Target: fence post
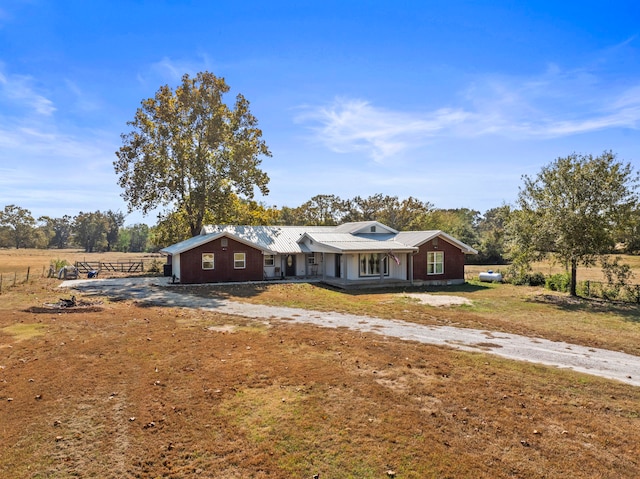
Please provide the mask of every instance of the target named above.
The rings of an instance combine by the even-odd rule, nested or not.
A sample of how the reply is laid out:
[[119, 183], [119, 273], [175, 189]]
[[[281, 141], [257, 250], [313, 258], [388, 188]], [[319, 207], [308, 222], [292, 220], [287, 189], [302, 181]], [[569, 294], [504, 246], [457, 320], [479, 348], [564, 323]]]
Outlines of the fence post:
[[586, 285], [586, 294], [589, 299], [590, 296], [590, 281], [588, 280], [587, 279], [585, 283]]
[[28, 283], [30, 275], [30, 265], [27, 270], [26, 282]]
[[14, 276], [13, 285], [15, 288], [17, 279], [17, 274], [18, 273], [14, 272]]

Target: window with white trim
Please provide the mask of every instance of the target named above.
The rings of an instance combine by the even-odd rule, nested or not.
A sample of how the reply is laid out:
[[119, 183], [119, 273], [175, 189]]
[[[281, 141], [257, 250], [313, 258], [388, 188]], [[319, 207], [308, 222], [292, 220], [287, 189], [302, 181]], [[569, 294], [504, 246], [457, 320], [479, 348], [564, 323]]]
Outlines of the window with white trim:
[[246, 253], [234, 253], [234, 269], [245, 269], [246, 267]]
[[307, 256], [307, 259], [308, 265], [316, 265], [316, 259], [315, 254], [311, 254]]
[[214, 268], [214, 253], [202, 253], [202, 269], [205, 270], [213, 270]]
[[431, 275], [442, 274], [444, 273], [444, 251], [435, 251], [433, 252], [427, 252], [427, 274]]
[[264, 256], [264, 266], [267, 267], [271, 267], [275, 266], [275, 257], [274, 255], [266, 254]]
[[388, 258], [386, 254], [373, 253], [359, 254], [359, 276], [380, 276], [380, 268], [382, 267], [383, 275], [387, 276], [389, 274], [388, 267]]

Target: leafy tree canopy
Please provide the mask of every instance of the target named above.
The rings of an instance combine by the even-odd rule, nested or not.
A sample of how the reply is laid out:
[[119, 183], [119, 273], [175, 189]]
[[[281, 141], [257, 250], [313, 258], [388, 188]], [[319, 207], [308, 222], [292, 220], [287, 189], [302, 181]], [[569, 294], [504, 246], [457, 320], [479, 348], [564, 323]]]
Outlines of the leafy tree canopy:
[[123, 197], [128, 203], [129, 211], [140, 209], [144, 214], [161, 206], [166, 207], [165, 219], [178, 215], [186, 220], [192, 236], [198, 234], [206, 216], [212, 214], [220, 223], [232, 195], [253, 198], [255, 188], [267, 195], [268, 175], [259, 169], [262, 156], [271, 156], [255, 118], [249, 110], [249, 103], [241, 94], [237, 95], [232, 109], [223, 102], [223, 96], [230, 90], [225, 80], [207, 72], [200, 72], [194, 78], [184, 75], [180, 86], [173, 90], [168, 86], [161, 87], [154, 97], [143, 101], [133, 120], [127, 123], [133, 131], [122, 135], [123, 145], [116, 153], [118, 160], [113, 163], [119, 178], [119, 184], [124, 190]]
[[0, 213], [0, 226], [7, 226], [8, 235], [17, 249], [24, 248], [32, 246], [36, 222], [29, 210], [15, 205], [7, 205]]
[[610, 252], [614, 245], [615, 233], [637, 207], [637, 194], [638, 178], [629, 163], [625, 164], [617, 160], [616, 155], [609, 151], [599, 156], [573, 154], [556, 160], [541, 170], [536, 177], [523, 176], [524, 185], [520, 190], [518, 198], [519, 210], [511, 214], [509, 229], [511, 233], [513, 260], [525, 264], [536, 255], [549, 253], [570, 267], [571, 276], [570, 293], [576, 296], [576, 274], [578, 265], [590, 266], [594, 264], [598, 256]]
[[74, 219], [74, 230], [77, 243], [83, 247], [86, 252], [104, 251], [107, 247], [107, 234], [109, 230], [109, 219], [107, 214], [98, 211], [87, 213], [80, 212]]

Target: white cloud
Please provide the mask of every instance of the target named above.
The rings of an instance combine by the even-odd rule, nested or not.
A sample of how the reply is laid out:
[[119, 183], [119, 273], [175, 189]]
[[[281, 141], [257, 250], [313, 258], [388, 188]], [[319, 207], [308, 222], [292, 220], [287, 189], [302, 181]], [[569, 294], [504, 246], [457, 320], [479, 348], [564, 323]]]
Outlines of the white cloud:
[[494, 135], [517, 140], [556, 138], [614, 128], [638, 129], [640, 125], [640, 84], [621, 87], [605, 83], [586, 70], [563, 71], [555, 65], [550, 65], [546, 71], [537, 76], [527, 78], [492, 75], [479, 78], [459, 95], [461, 105], [445, 105], [433, 111], [413, 112], [385, 109], [364, 100], [340, 98], [325, 106], [303, 108], [303, 112], [295, 118], [295, 122], [308, 124], [316, 141], [335, 152], [363, 152], [378, 162], [409, 150], [415, 149], [434, 139], [446, 137], [463, 139], [489, 135]]
[[640, 85], [620, 86], [607, 82], [586, 70], [563, 71], [555, 65], [550, 65], [546, 71], [540, 75], [529, 78], [494, 76], [482, 78], [464, 92], [464, 97], [480, 122], [469, 126], [479, 134], [493, 133], [517, 139], [540, 138], [555, 138], [613, 128], [638, 128], [640, 119]]
[[33, 111], [39, 115], [44, 116], [51, 116], [56, 110], [52, 101], [36, 91], [31, 77], [20, 75], [7, 75], [0, 71], [0, 101], [5, 101], [19, 109], [24, 109]]
[[146, 70], [138, 74], [138, 79], [143, 85], [161, 83], [167, 83], [172, 87], [180, 82], [184, 74], [188, 74], [193, 77], [199, 72], [209, 70], [211, 62], [206, 54], [201, 54], [197, 60], [178, 60], [167, 57], [163, 57], [160, 61], [150, 64]]
[[467, 120], [468, 114], [461, 110], [444, 108], [423, 115], [377, 108], [363, 100], [337, 99], [330, 105], [314, 109], [308, 109], [296, 118], [297, 122], [313, 122], [317, 125], [311, 128], [316, 132], [316, 138], [333, 151], [338, 152], [364, 151], [375, 160], [379, 161], [422, 143], [428, 138]]

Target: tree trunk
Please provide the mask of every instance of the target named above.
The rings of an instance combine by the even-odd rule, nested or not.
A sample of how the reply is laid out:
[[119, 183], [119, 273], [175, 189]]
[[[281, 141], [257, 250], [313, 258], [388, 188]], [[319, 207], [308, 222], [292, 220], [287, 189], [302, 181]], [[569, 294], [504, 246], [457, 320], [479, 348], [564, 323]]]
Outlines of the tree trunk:
[[570, 295], [573, 296], [577, 296], [577, 259], [573, 258], [571, 260], [570, 289]]

